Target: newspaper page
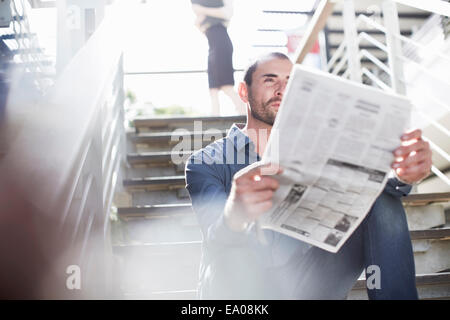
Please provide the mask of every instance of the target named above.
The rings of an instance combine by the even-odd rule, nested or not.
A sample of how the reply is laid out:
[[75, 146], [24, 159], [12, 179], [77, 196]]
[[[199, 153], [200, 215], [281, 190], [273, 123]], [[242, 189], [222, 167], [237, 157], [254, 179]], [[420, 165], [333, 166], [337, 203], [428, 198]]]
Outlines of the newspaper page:
[[295, 65], [292, 72], [264, 154], [262, 158], [263, 163], [278, 163], [285, 169], [279, 178], [280, 186], [274, 195], [272, 209], [263, 215], [258, 222], [261, 228], [269, 228], [288, 235], [331, 252], [337, 252], [366, 216], [378, 196], [384, 188], [391, 170], [390, 165], [394, 159], [392, 151], [400, 145], [400, 136], [408, 128], [411, 110], [411, 103], [406, 98], [299, 65]]

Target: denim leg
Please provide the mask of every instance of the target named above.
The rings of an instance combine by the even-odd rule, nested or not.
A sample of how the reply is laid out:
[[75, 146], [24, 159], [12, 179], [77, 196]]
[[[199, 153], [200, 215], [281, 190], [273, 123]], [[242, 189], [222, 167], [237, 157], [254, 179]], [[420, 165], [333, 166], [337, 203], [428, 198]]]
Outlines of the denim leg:
[[280, 275], [282, 280], [278, 282], [284, 286], [280, 290], [285, 293], [284, 299], [345, 299], [364, 269], [363, 242], [362, 228], [358, 227], [352, 235], [341, 248], [338, 253], [332, 253], [316, 247], [312, 247], [304, 253], [298, 254], [294, 254], [289, 263], [284, 268], [280, 268], [273, 273]]
[[[377, 199], [367, 217], [363, 222], [364, 262], [366, 268], [366, 277], [374, 280], [372, 288], [367, 290], [369, 299], [417, 299], [418, 297], [415, 282], [415, 267], [411, 241], [404, 209], [399, 198], [383, 192]], [[370, 265], [379, 267], [380, 284], [379, 289], [375, 287], [376, 282], [374, 270], [368, 275], [367, 270]]]

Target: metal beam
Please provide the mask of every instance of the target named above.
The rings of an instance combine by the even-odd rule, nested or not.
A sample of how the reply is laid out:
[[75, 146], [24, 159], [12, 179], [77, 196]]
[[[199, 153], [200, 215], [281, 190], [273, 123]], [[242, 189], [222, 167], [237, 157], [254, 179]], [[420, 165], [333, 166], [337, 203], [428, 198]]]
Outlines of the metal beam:
[[450, 4], [446, 2], [438, 0], [429, 0], [425, 1], [421, 0], [392, 0], [394, 1], [401, 4], [419, 9], [435, 13], [441, 15], [449, 16], [450, 18]]

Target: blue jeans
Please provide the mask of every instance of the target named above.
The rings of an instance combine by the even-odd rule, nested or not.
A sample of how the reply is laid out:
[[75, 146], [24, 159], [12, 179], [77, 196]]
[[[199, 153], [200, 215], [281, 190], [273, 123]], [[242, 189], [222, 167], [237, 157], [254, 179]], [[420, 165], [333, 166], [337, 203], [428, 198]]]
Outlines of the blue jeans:
[[[368, 215], [338, 252], [334, 254], [319, 248], [280, 234], [279, 246], [283, 248], [292, 247], [285, 264], [272, 266], [267, 260], [280, 261], [267, 255], [262, 258], [255, 247], [237, 247], [219, 250], [219, 254], [207, 268], [200, 289], [200, 298], [207, 299], [345, 299], [364, 269], [370, 266], [379, 266], [379, 288], [367, 289], [369, 299], [418, 299], [415, 283], [415, 267], [411, 241], [404, 210], [399, 197], [383, 192], [377, 199]], [[365, 275], [371, 277], [374, 273]]]
[[365, 267], [366, 269], [366, 278], [371, 277], [374, 273], [367, 274], [367, 266], [379, 266], [379, 288], [366, 289], [370, 299], [418, 299], [415, 283], [415, 267], [411, 241], [404, 209], [399, 198], [384, 191], [377, 199], [368, 215], [343, 246], [338, 253], [334, 254], [313, 246], [299, 254], [294, 254], [288, 264], [278, 271], [280, 287], [280, 297], [291, 299], [345, 299]]

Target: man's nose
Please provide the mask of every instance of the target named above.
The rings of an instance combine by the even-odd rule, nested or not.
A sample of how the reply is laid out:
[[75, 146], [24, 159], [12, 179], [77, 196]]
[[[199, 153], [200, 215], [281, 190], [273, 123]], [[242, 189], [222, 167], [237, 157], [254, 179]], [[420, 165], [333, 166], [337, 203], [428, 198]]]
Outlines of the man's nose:
[[286, 88], [287, 82], [284, 82], [283, 80], [283, 82], [279, 84], [276, 90], [276, 93], [275, 91], [276, 96], [281, 96], [279, 97], [283, 96], [284, 92]]

